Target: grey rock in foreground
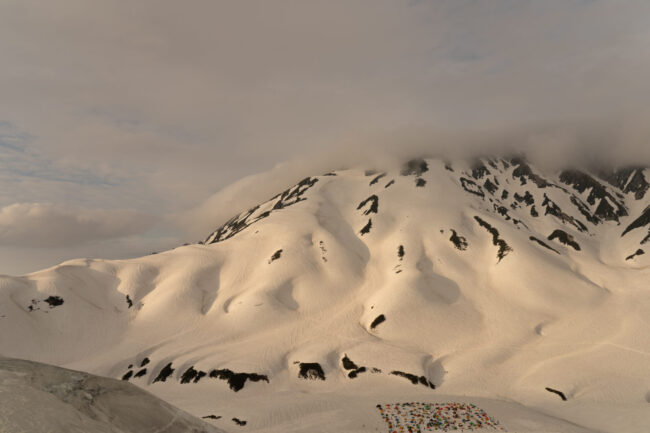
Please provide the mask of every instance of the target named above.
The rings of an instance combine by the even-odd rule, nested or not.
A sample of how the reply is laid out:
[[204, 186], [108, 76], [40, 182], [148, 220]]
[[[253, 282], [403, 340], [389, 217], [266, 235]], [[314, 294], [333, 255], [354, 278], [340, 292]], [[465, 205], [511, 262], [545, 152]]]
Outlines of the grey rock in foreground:
[[0, 433], [44, 432], [55, 433], [219, 433], [224, 431], [211, 426], [129, 383], [39, 363], [0, 357]]

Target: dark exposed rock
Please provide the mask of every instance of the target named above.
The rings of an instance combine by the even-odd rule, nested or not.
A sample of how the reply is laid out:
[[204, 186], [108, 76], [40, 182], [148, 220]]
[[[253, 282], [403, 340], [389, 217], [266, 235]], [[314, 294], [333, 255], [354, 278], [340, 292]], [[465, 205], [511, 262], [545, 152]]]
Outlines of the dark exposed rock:
[[490, 194], [494, 195], [494, 193], [498, 190], [498, 186], [497, 186], [489, 180], [491, 179], [486, 179], [483, 186]]
[[144, 368], [140, 370], [134, 375], [134, 378], [138, 378], [143, 376], [147, 373], [147, 369], [145, 368]]
[[257, 218], [251, 219], [251, 217], [260, 206], [257, 206], [242, 214], [238, 215], [229, 220], [214, 233], [207, 238], [204, 243], [207, 244], [219, 242], [226, 240], [248, 227], [261, 218]]
[[300, 368], [299, 375], [300, 378], [312, 380], [326, 380], [326, 378], [323, 370], [319, 363], [300, 363], [299, 368]]
[[636, 200], [640, 200], [644, 197], [646, 192], [650, 187], [650, 185], [644, 175], [644, 167], [626, 167], [621, 169], [607, 172], [601, 172], [600, 177], [612, 185], [617, 187], [625, 193], [633, 193]]
[[581, 222], [575, 218], [565, 213], [544, 193], [544, 200], [541, 207], [546, 207], [545, 211], [545, 215], [550, 214], [558, 218], [563, 223], [568, 223], [572, 225], [582, 232], [588, 232], [587, 227]]
[[550, 250], [555, 252], [555, 253], [559, 254], [561, 253], [551, 247], [547, 244], [539, 239], [533, 236], [530, 236], [529, 239], [534, 242], [535, 242], [544, 247]]
[[400, 173], [403, 176], [413, 175], [420, 176], [424, 173], [428, 171], [428, 164], [424, 159], [418, 158], [417, 159], [413, 159], [407, 162], [402, 169]]
[[129, 309], [130, 308], [133, 306], [133, 302], [129, 295], [127, 293], [126, 297], [126, 301]]
[[193, 366], [191, 366], [185, 371], [181, 377], [181, 384], [186, 384], [192, 382], [190, 381], [194, 381], [194, 383], [196, 383], [207, 374], [203, 371], [198, 371], [193, 368]]
[[363, 366], [359, 368], [349, 372], [348, 375], [349, 378], [352, 379], [357, 377], [358, 375], [359, 374], [367, 371], [366, 367], [363, 367]]
[[444, 168], [449, 171], [451, 172], [455, 172], [454, 171], [450, 163], [445, 163]]
[[165, 382], [168, 377], [175, 371], [172, 367], [172, 363], [170, 362], [159, 372], [158, 376], [154, 379], [153, 383], [155, 383], [159, 381], [164, 382]]
[[462, 177], [458, 180], [460, 180], [462, 188], [467, 192], [481, 197], [484, 197], [485, 195], [480, 186], [470, 179], [469, 179]]
[[352, 378], [356, 378], [360, 373], [366, 372], [366, 367], [362, 366], [363, 367], [358, 367], [346, 354], [342, 359], [342, 364], [344, 369], [349, 370], [348, 377], [352, 379]]
[[605, 220], [610, 220], [618, 221], [618, 217], [615, 210], [606, 198], [602, 198], [600, 202], [594, 213], [597, 216]]
[[379, 201], [378, 196], [373, 194], [371, 196], [364, 200], [358, 205], [357, 210], [360, 210], [370, 202], [370, 207], [366, 210], [364, 211], [363, 215], [368, 215], [372, 213], [377, 213], [378, 211], [378, 203]]
[[487, 231], [491, 233], [492, 237], [492, 241], [493, 245], [497, 246], [498, 250], [497, 257], [499, 263], [509, 252], [514, 251], [507, 244], [504, 240], [499, 238], [499, 234], [498, 230], [493, 227], [488, 223], [479, 217], [474, 215], [474, 218], [480, 226], [484, 227]]
[[628, 226], [623, 232], [621, 236], [625, 236], [630, 231], [650, 224], [650, 205], [644, 209], [643, 213]]
[[130, 369], [127, 373], [122, 376], [122, 380], [124, 381], [128, 381], [133, 375], [133, 371], [131, 370]]
[[57, 296], [50, 296], [44, 300], [45, 302], [49, 304], [50, 308], [53, 308], [61, 305], [65, 302], [64, 301], [61, 297]]
[[626, 256], [626, 260], [630, 260], [637, 256], [639, 256], [645, 254], [644, 250], [640, 249], [637, 249], [636, 252], [627, 257]]
[[600, 178], [606, 181], [613, 186], [617, 187], [620, 190], [624, 190], [630, 176], [636, 169], [633, 167], [625, 167], [620, 169], [612, 170], [603, 169], [598, 174]]
[[[254, 217], [255, 213], [260, 207], [259, 205], [252, 208], [247, 211], [232, 218], [214, 232], [206, 239], [205, 244], [209, 244], [223, 241], [235, 235], [256, 222], [269, 216], [272, 212], [268, 211]], [[274, 202], [272, 209], [274, 211], [286, 208], [302, 201], [307, 200], [303, 196], [307, 190], [313, 187], [318, 180], [318, 177], [307, 177], [301, 181], [296, 185], [273, 197], [269, 202]]]
[[342, 364], [344, 369], [349, 370], [355, 370], [359, 368], [349, 357], [348, 357], [346, 353], [342, 359]]
[[530, 192], [528, 191], [527, 190], [523, 196], [517, 193], [513, 194], [514, 199], [521, 203], [522, 202], [526, 202], [524, 203], [528, 206], [534, 204], [534, 198]]
[[424, 376], [420, 376], [418, 380], [418, 382], [422, 385], [427, 386], [433, 389], [435, 389], [435, 385], [431, 382]]
[[493, 204], [493, 209], [499, 214], [505, 217], [506, 220], [510, 220], [511, 218], [508, 214], [508, 209], [503, 206], [498, 206], [495, 204], [494, 206]]
[[431, 382], [424, 376], [419, 376], [412, 374], [400, 371], [394, 370], [390, 374], [405, 378], [410, 381], [413, 385], [421, 384], [435, 390], [435, 385]]
[[630, 180], [624, 189], [624, 193], [634, 193], [635, 199], [639, 200], [643, 199], [647, 191], [650, 187], [650, 184], [643, 174], [643, 169], [636, 169]]
[[574, 195], [571, 195], [570, 200], [571, 202], [588, 221], [595, 225], [600, 224], [600, 219], [596, 215], [592, 215], [589, 210], [586, 204], [585, 204], [578, 198]]
[[244, 387], [246, 381], [249, 380], [253, 382], [264, 381], [269, 382], [268, 376], [255, 373], [236, 373], [229, 369], [215, 369], [210, 372], [209, 377], [228, 381], [230, 389], [236, 392], [240, 390]]
[[[618, 221], [618, 217], [627, 215], [627, 211], [624, 205], [608, 192], [602, 184], [592, 177], [585, 173], [578, 170], [565, 170], [560, 175], [560, 181], [571, 186], [580, 193], [585, 192], [588, 188], [590, 191], [586, 201], [591, 205], [595, 205], [596, 201], [600, 199], [600, 203], [595, 213], [599, 217], [606, 220], [613, 220]], [[610, 204], [614, 204], [615, 208]], [[605, 201], [606, 198], [609, 202]]]
[[533, 205], [530, 210], [530, 212], [531, 216], [535, 217], [539, 217], [539, 214], [536, 209], [534, 205]]
[[507, 199], [509, 194], [508, 190], [503, 190], [502, 193], [501, 198], [502, 200], [506, 200]]
[[372, 226], [372, 219], [369, 219], [367, 224], [360, 230], [360, 234], [363, 235], [369, 233]]
[[323, 176], [336, 176], [338, 175], [334, 172], [330, 172], [323, 174]]
[[583, 193], [586, 189], [591, 189], [590, 193], [587, 200], [589, 204], [594, 205], [596, 200], [597, 199], [602, 198], [608, 195], [603, 185], [587, 174], [578, 170], [566, 170], [561, 172], [559, 178], [561, 182], [571, 186], [580, 193]]
[[511, 161], [512, 165], [516, 166], [512, 173], [513, 178], [520, 180], [521, 185], [525, 185], [528, 179], [540, 188], [547, 188], [551, 184], [540, 176], [534, 173], [528, 164], [524, 162], [521, 158], [513, 158]]
[[222, 418], [222, 416], [218, 416], [214, 415], [210, 414], [212, 415], [203, 416], [202, 419], [208, 419], [217, 420]]
[[467, 249], [468, 245], [466, 238], [462, 236], [459, 236], [455, 230], [451, 229], [452, 233], [451, 237], [449, 239], [454, 245], [456, 249], [463, 251]]
[[268, 262], [269, 264], [276, 260], [280, 258], [283, 251], [282, 249], [279, 249], [272, 255]]
[[647, 242], [650, 241], [650, 230], [649, 228], [648, 233], [640, 243], [642, 245], [643, 245]]
[[530, 230], [530, 229], [523, 221], [513, 218], [512, 221], [515, 225], [516, 226], [518, 226], [520, 224], [524, 226], [525, 227]]
[[150, 359], [147, 357], [145, 357], [142, 361], [140, 365], [140, 367], [144, 367], [146, 365], [150, 362]]
[[392, 180], [386, 184], [385, 187], [386, 188], [388, 188], [389, 187], [395, 183], [395, 180]]
[[577, 251], [581, 251], [580, 245], [574, 240], [573, 236], [559, 229], [555, 229], [548, 237], [548, 240], [553, 240], [557, 238], [562, 244], [570, 246]]
[[421, 178], [417, 178], [416, 181], [416, 187], [424, 187], [426, 184], [426, 180], [425, 180]]
[[403, 258], [405, 254], [404, 246], [403, 245], [399, 245], [398, 250], [398, 257], [400, 260], [400, 262]]
[[480, 162], [478, 162], [472, 167], [472, 171], [471, 176], [475, 179], [481, 179], [485, 176], [489, 175], [491, 173], [490, 172], [484, 164]]
[[556, 390], [552, 388], [546, 387], [545, 390], [558, 395], [564, 401], [568, 400], [567, 399], [564, 393], [560, 391]]
[[419, 378], [418, 376], [413, 374], [407, 373], [400, 371], [393, 371], [389, 374], [406, 378], [407, 379], [414, 385], [418, 384]]
[[386, 173], [381, 173], [370, 181], [369, 186], [371, 186], [375, 184], [381, 179], [386, 176]]
[[374, 329], [380, 324], [386, 320], [386, 318], [384, 314], [381, 314], [375, 318], [371, 324], [370, 328], [373, 329]]
[[247, 423], [247, 421], [238, 419], [239, 418], [234, 417], [233, 419], [232, 417], [232, 421], [236, 424], [240, 426], [245, 426]]

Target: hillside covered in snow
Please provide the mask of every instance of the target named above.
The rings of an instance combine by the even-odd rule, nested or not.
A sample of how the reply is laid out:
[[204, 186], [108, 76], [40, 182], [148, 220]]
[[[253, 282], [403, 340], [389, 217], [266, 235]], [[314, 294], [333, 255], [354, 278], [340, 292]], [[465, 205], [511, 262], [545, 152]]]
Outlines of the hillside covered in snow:
[[0, 276], [0, 355], [57, 365], [130, 382], [227, 431], [390, 431], [395, 402], [420, 402], [424, 404], [472, 403], [499, 422], [474, 428], [523, 432], [646, 432], [650, 418], [650, 169], [640, 167], [592, 172], [577, 170], [546, 172], [520, 158], [497, 158], [472, 161], [412, 160], [393, 170], [377, 171], [367, 166], [309, 177], [258, 206], [238, 214], [210, 234], [203, 242], [132, 260], [74, 260], [23, 277]]

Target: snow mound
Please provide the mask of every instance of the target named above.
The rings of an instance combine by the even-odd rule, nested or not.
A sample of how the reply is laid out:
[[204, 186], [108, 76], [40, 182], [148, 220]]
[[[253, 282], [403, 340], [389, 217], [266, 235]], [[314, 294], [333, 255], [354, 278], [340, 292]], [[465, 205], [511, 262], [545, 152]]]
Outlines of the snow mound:
[[35, 432], [62, 433], [78, 432], [91, 433], [215, 433], [223, 432], [157, 398], [133, 385], [117, 380], [99, 377], [80, 372], [28, 361], [0, 358], [0, 430], [4, 433]]

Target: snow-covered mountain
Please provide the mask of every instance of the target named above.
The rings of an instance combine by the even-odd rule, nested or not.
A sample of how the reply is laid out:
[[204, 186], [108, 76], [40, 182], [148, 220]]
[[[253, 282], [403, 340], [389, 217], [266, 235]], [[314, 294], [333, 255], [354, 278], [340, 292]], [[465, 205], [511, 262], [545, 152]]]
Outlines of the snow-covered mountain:
[[467, 401], [490, 410], [508, 431], [577, 431], [645, 432], [650, 419], [650, 170], [640, 167], [594, 172], [575, 170], [547, 173], [519, 158], [494, 158], [468, 162], [415, 159], [394, 170], [378, 172], [366, 166], [307, 178], [264, 203], [234, 217], [207, 237], [204, 242], [133, 260], [74, 260], [24, 277], [0, 277], [0, 353], [127, 380], [220, 427], [248, 431], [389, 431], [375, 405], [403, 401]]

